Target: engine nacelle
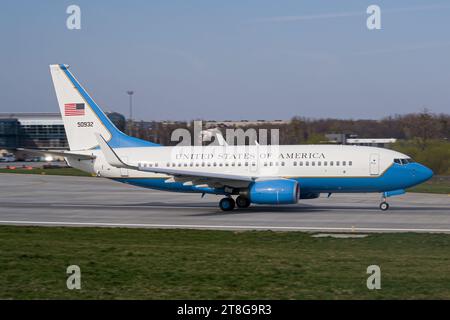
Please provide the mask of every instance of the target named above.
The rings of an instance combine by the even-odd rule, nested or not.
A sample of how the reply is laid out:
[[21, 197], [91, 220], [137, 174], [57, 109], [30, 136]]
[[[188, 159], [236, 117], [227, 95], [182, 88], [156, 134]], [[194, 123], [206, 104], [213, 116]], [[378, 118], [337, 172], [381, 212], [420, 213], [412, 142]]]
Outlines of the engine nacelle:
[[300, 191], [299, 186], [297, 181], [288, 179], [278, 179], [274, 180], [269, 180], [257, 181], [252, 184], [249, 188], [249, 198], [252, 203], [261, 204], [294, 204], [298, 202]]

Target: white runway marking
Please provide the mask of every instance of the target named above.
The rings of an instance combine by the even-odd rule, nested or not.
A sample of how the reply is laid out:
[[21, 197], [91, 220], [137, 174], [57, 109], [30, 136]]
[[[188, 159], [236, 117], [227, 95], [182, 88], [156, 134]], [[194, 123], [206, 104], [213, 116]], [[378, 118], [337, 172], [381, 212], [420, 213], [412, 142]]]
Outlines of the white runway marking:
[[301, 227], [267, 226], [255, 226], [217, 225], [204, 225], [182, 224], [159, 224], [129, 223], [113, 223], [91, 222], [67, 222], [45, 221], [29, 221], [23, 220], [18, 221], [10, 220], [12, 221], [5, 220], [0, 222], [0, 224], [39, 225], [71, 226], [110, 227], [130, 227], [153, 228], [178, 228], [201, 229], [225, 229], [234, 230], [238, 229], [251, 230], [275, 230], [298, 231], [341, 231], [364, 232], [416, 232], [439, 233], [450, 233], [450, 229], [436, 229], [414, 228], [369, 228], [347, 227]]

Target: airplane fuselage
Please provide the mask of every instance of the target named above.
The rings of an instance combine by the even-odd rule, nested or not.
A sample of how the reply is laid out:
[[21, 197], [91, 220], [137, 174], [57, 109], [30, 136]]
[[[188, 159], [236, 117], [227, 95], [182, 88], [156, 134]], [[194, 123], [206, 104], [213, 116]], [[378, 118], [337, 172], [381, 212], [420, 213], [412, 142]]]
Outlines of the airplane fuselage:
[[[373, 147], [334, 145], [296, 145], [262, 146], [246, 146], [141, 147], [135, 148], [116, 148], [117, 154], [127, 162], [143, 168], [175, 168], [179, 170], [247, 175], [259, 179], [287, 178], [298, 181], [301, 195], [305, 197], [309, 194], [355, 192], [383, 192], [408, 188], [427, 180], [431, 174], [430, 170], [417, 163], [410, 161], [407, 156], [391, 150]], [[95, 160], [71, 161], [70, 165], [97, 175], [137, 186], [172, 191], [226, 194], [225, 185], [208, 185], [208, 180], [192, 185], [181, 179], [171, 179], [170, 175], [114, 167], [108, 164], [100, 150], [84, 151], [95, 156]], [[243, 182], [239, 187], [246, 188], [249, 184]]]

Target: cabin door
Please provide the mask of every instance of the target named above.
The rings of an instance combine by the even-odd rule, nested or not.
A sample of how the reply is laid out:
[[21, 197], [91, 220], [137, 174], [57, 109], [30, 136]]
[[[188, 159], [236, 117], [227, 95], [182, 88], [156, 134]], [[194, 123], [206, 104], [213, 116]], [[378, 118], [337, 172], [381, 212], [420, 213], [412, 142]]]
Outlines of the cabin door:
[[370, 175], [379, 175], [379, 154], [371, 154], [370, 157], [370, 164], [369, 162], [370, 170]]

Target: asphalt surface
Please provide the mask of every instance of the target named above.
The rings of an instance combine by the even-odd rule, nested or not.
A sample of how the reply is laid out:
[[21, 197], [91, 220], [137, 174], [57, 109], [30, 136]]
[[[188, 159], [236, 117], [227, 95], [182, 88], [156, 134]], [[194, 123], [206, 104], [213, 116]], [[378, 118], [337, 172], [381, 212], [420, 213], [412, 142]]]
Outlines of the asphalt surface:
[[391, 208], [385, 212], [379, 210], [380, 194], [333, 194], [329, 199], [325, 196], [318, 199], [302, 200], [297, 205], [281, 206], [261, 206], [255, 205], [247, 209], [238, 209], [231, 212], [222, 212], [218, 207], [219, 196], [206, 195], [202, 200], [200, 194], [189, 194], [165, 192], [139, 188], [100, 178], [31, 175], [25, 174], [0, 174], [0, 225], [40, 225], [169, 228], [230, 229], [254, 229], [319, 231], [368, 232], [443, 232], [450, 233], [450, 195], [444, 195], [409, 193], [405, 195], [389, 198]]
[[64, 166], [66, 166], [66, 163], [62, 161], [49, 161], [51, 162], [45, 161], [16, 161], [14, 162], [0, 162], [0, 168], [5, 168], [9, 166], [14, 166], [18, 168], [20, 168], [26, 166], [37, 167], [41, 167], [45, 165]]

